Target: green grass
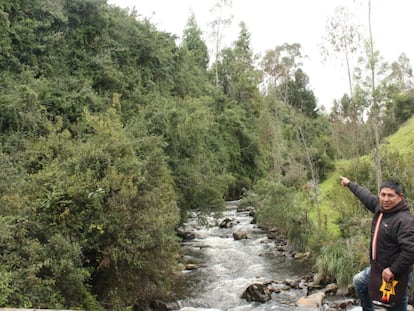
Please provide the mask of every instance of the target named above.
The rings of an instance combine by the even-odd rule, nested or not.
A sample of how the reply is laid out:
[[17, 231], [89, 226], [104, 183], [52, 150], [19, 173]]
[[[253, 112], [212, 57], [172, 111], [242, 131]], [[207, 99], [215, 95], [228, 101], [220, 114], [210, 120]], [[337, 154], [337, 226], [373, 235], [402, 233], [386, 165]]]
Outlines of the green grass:
[[402, 154], [408, 154], [414, 152], [414, 116], [412, 118], [405, 122], [398, 131], [394, 134], [390, 136], [385, 140], [391, 148], [398, 150]]
[[[320, 186], [321, 193], [319, 199], [319, 205], [321, 218], [325, 220], [326, 224], [326, 229], [328, 233], [334, 237], [339, 236], [339, 229], [336, 223], [335, 223], [339, 216], [340, 216], [336, 193], [341, 190], [339, 186], [340, 186], [340, 181], [341, 169], [337, 168], [342, 167], [349, 165], [350, 162], [341, 161], [336, 164], [336, 169]], [[310, 217], [314, 223], [317, 223], [318, 215], [317, 209], [313, 209], [310, 213]]]

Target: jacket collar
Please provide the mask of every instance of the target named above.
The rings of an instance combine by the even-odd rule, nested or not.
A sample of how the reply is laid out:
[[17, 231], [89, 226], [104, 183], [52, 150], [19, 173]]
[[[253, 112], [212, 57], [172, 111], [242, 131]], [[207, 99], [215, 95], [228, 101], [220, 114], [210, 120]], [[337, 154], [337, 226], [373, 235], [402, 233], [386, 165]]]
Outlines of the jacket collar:
[[386, 210], [381, 206], [380, 207], [380, 212], [381, 212], [385, 214], [391, 214], [405, 210], [409, 210], [410, 208], [410, 206], [406, 203], [404, 199], [403, 198], [401, 202], [400, 202], [394, 207], [392, 209]]

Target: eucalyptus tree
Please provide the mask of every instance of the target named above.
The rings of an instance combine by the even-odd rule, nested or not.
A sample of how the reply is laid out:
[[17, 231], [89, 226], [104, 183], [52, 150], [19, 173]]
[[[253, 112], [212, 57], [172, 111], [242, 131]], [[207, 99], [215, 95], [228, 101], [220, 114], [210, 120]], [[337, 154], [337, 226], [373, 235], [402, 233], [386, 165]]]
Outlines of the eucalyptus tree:
[[367, 154], [371, 151], [374, 146], [374, 142], [370, 139], [372, 135], [370, 130], [364, 119], [365, 105], [365, 101], [361, 96], [361, 91], [359, 87], [356, 86], [353, 99], [352, 101], [348, 94], [344, 94], [339, 100], [335, 100], [330, 116], [332, 127], [333, 138], [337, 152], [338, 159], [354, 159]]
[[232, 22], [233, 16], [231, 12], [232, 6], [232, 0], [218, 0], [210, 11], [212, 14], [214, 19], [210, 23], [211, 31], [210, 35], [213, 43], [213, 51], [215, 66], [215, 83], [218, 88], [219, 82], [217, 63], [219, 56], [220, 51], [222, 47], [222, 41], [224, 37], [224, 32], [225, 28], [230, 26]]
[[387, 99], [380, 82], [386, 78], [389, 66], [383, 59], [379, 51], [375, 49], [374, 43], [374, 35], [372, 29], [372, 25], [371, 21], [372, 13], [371, 1], [368, 0], [367, 5], [368, 36], [365, 42], [365, 53], [359, 60], [359, 66], [355, 68], [355, 77], [357, 84], [355, 88], [356, 92], [355, 98], [364, 106], [368, 125], [370, 125], [372, 133], [367, 139], [373, 138], [374, 144], [374, 154], [376, 169], [376, 178], [377, 188], [379, 188], [382, 181], [380, 144], [381, 136], [381, 120]]
[[[359, 137], [364, 126], [363, 117], [364, 109], [360, 107], [361, 101], [356, 100], [354, 95], [355, 83], [353, 80], [353, 71], [357, 61], [357, 57], [363, 50], [362, 42], [363, 42], [362, 26], [354, 14], [348, 7], [338, 6], [335, 10], [334, 14], [328, 21], [326, 27], [326, 33], [323, 38], [324, 42], [321, 48], [322, 54], [325, 60], [332, 58], [339, 59], [345, 68], [348, 82], [349, 95], [345, 94], [340, 100], [336, 100], [332, 109], [333, 133], [337, 146], [338, 154], [342, 157], [356, 157], [361, 156], [359, 145]], [[350, 140], [351, 145], [344, 143], [343, 139]]]
[[262, 120], [261, 124], [263, 133], [263, 141], [267, 142], [263, 147], [269, 152], [270, 174], [274, 180], [279, 181], [283, 180], [289, 185], [297, 185], [303, 183], [303, 165], [297, 161], [285, 133], [290, 133], [291, 127], [287, 132], [286, 128], [290, 121], [289, 117], [291, 108], [288, 104], [288, 83], [294, 80], [294, 76], [296, 69], [302, 65], [302, 53], [300, 44], [286, 44], [271, 50], [267, 50], [261, 60], [260, 65], [263, 75], [263, 80], [265, 111], [261, 116]]
[[290, 44], [286, 43], [281, 46], [278, 46], [274, 49], [266, 51], [261, 62], [261, 66], [264, 73], [264, 77], [265, 85], [267, 85], [268, 90], [276, 92], [276, 96], [280, 98], [284, 103], [288, 103], [288, 82], [294, 80], [296, 70], [303, 65], [302, 61], [304, 57], [302, 54], [302, 49], [299, 43]]
[[408, 60], [402, 56], [398, 62], [394, 62], [391, 66], [384, 60], [379, 51], [375, 49], [375, 44], [374, 35], [372, 29], [372, 11], [371, 0], [368, 0], [367, 4], [368, 34], [365, 47], [365, 57], [360, 58], [360, 63], [361, 67], [356, 68], [355, 72], [358, 79], [358, 84], [359, 98], [365, 102], [368, 121], [372, 130], [375, 150], [374, 154], [376, 169], [376, 180], [378, 190], [382, 181], [381, 139], [383, 137], [382, 126], [384, 123], [384, 118], [388, 112], [388, 117], [391, 116], [392, 111], [386, 108], [390, 106], [388, 103], [396, 98], [394, 95], [399, 92], [404, 93], [404, 89], [411, 88], [412, 82], [412, 75]]
[[346, 7], [342, 6], [338, 6], [335, 10], [334, 16], [329, 19], [326, 26], [326, 33], [324, 37], [324, 43], [321, 48], [321, 52], [325, 59], [330, 58], [339, 59], [343, 62], [346, 69], [346, 73], [348, 78], [348, 87], [351, 101], [353, 97], [353, 85], [352, 78], [353, 64], [356, 60], [356, 55], [361, 51], [362, 35], [361, 30], [362, 26], [358, 21], [353, 13]]
[[397, 60], [391, 63], [390, 73], [384, 80], [384, 86], [388, 86], [388, 87], [392, 86], [395, 91], [401, 90], [406, 93], [414, 89], [414, 79], [413, 70], [412, 66], [408, 57], [405, 53], [401, 53]]
[[380, 137], [379, 128], [380, 108], [377, 96], [376, 87], [376, 66], [378, 62], [377, 59], [377, 53], [375, 53], [373, 34], [372, 30], [371, 15], [371, 0], [368, 0], [368, 17], [369, 33], [369, 37], [367, 45], [367, 50], [368, 62], [371, 75], [371, 107], [370, 112], [372, 115], [372, 121], [373, 129], [375, 140], [375, 153], [376, 173], [377, 189], [379, 192], [382, 181], [381, 159], [380, 146]]
[[[303, 113], [311, 118], [315, 118], [317, 114], [316, 98], [311, 90], [308, 89], [309, 80], [308, 76], [304, 73], [301, 67], [303, 58], [300, 44], [287, 44], [277, 47], [273, 50], [268, 50], [265, 54], [261, 63], [265, 77], [264, 79], [268, 86], [267, 89], [268, 95], [273, 95], [271, 92], [285, 104], [295, 108], [299, 113]], [[300, 133], [304, 131], [299, 129], [301, 123], [296, 121], [296, 126]], [[299, 135], [303, 144], [303, 135]]]
[[[301, 62], [303, 58], [300, 44], [285, 44], [265, 53], [261, 64], [265, 75], [264, 80], [267, 84], [265, 88], [267, 97], [273, 97], [289, 108], [288, 117], [282, 117], [276, 113], [277, 108], [270, 110], [276, 112], [275, 118], [279, 122], [283, 122], [282, 139], [277, 140], [275, 150], [286, 149], [291, 156], [285, 158], [283, 166], [279, 168], [284, 176], [296, 162], [306, 169], [305, 179], [300, 181], [307, 184], [308, 193], [311, 199], [310, 205], [317, 207], [319, 224], [323, 223], [321, 219], [319, 201], [319, 181], [325, 177], [328, 170], [332, 168], [331, 164], [334, 154], [332, 147], [332, 142], [328, 137], [331, 130], [323, 116], [318, 114], [316, 98], [312, 90], [308, 88], [309, 79], [303, 71]], [[273, 156], [280, 156], [281, 152], [273, 152]], [[282, 161], [271, 161], [278, 164]], [[287, 143], [287, 147], [282, 146]], [[277, 104], [276, 100], [272, 101]]]

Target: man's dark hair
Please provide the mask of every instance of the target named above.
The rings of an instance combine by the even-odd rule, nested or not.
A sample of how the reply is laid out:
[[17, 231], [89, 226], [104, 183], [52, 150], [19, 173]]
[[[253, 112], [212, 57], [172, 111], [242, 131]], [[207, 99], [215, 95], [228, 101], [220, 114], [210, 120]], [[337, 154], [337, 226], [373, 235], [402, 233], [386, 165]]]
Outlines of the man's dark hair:
[[388, 181], [383, 182], [380, 187], [380, 190], [384, 188], [389, 188], [394, 190], [398, 195], [402, 194], [402, 187], [400, 183], [396, 181], [392, 180], [388, 180]]

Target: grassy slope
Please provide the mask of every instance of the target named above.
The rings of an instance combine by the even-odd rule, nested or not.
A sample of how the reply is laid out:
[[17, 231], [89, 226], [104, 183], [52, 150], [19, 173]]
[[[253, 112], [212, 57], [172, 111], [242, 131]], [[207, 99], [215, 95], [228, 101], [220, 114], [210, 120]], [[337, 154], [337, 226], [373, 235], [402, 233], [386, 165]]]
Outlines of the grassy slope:
[[[357, 161], [347, 160], [349, 161], [338, 161], [335, 165], [336, 169], [320, 186], [321, 190], [320, 201], [321, 214], [326, 216], [328, 231], [334, 235], [338, 233], [338, 229], [335, 223], [334, 223], [338, 216], [339, 211], [343, 203], [338, 198], [339, 192], [341, 191], [339, 186], [340, 184], [339, 178], [344, 167], [347, 167], [351, 165], [356, 165]], [[401, 154], [405, 154], [414, 151], [414, 116], [401, 126], [401, 127], [397, 132], [386, 139], [385, 142], [390, 148], [398, 150]], [[310, 216], [315, 220], [317, 219], [317, 212], [313, 211]], [[365, 156], [364, 158], [358, 161], [368, 160]]]
[[414, 117], [413, 117], [407, 121], [395, 134], [387, 138], [386, 140], [392, 148], [398, 149], [401, 154], [406, 154], [413, 151], [414, 149]]

